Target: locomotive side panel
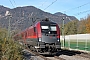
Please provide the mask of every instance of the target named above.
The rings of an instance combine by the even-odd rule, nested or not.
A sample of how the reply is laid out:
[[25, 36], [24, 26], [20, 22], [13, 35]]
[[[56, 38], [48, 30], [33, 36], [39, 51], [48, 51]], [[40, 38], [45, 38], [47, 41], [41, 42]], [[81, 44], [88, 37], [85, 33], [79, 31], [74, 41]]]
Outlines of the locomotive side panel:
[[27, 36], [26, 41], [27, 45], [31, 46], [29, 45], [33, 46], [36, 46], [38, 41], [37, 36], [37, 34], [35, 30], [36, 30], [36, 27], [32, 26], [33, 27], [29, 27], [27, 31]]

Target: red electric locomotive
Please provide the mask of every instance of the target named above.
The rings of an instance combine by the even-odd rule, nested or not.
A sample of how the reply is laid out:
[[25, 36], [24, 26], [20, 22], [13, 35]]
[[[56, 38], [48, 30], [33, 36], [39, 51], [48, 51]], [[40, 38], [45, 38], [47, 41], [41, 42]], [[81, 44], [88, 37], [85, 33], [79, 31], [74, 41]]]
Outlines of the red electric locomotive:
[[59, 24], [57, 24], [46, 19], [47, 20], [37, 22], [37, 23], [23, 31], [13, 37], [17, 40], [16, 38], [18, 37], [22, 39], [20, 40], [24, 40], [23, 41], [26, 45], [32, 49], [37, 51], [41, 53], [47, 53], [45, 52], [52, 53], [56, 52], [61, 49], [60, 38], [60, 29], [58, 25]]

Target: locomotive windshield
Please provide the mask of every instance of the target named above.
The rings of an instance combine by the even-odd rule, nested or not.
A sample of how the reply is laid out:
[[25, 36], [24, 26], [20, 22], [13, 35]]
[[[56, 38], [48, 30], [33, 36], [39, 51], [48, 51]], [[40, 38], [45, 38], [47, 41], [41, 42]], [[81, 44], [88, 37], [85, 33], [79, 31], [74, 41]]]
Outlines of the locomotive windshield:
[[56, 34], [57, 32], [56, 26], [41, 26], [41, 30], [43, 34], [44, 33], [49, 34], [47, 33], [52, 34]]
[[48, 33], [49, 29], [49, 26], [41, 26], [41, 29], [42, 33]]
[[50, 30], [52, 31], [56, 31], [56, 26], [50, 26]]
[[49, 27], [47, 26], [41, 26], [42, 29], [49, 29]]

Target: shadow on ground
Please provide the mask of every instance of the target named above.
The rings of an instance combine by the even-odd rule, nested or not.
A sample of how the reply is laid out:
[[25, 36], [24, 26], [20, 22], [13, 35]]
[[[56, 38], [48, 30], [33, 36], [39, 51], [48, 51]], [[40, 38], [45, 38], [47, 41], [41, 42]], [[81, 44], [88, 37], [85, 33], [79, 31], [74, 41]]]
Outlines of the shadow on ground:
[[65, 49], [64, 51], [63, 49], [55, 54], [58, 56], [60, 55], [64, 55], [73, 56], [74, 55], [83, 53], [83, 52], [70, 50]]

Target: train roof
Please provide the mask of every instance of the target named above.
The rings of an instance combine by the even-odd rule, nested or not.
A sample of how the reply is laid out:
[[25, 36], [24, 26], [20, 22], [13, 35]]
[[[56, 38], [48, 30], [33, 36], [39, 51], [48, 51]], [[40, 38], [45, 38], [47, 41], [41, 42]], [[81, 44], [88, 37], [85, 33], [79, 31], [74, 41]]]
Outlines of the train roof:
[[46, 19], [40, 21], [35, 24], [36, 26], [39, 22], [41, 25], [47, 25], [50, 24], [54, 25], [58, 24], [54, 22], [49, 20], [49, 19], [46, 18]]

